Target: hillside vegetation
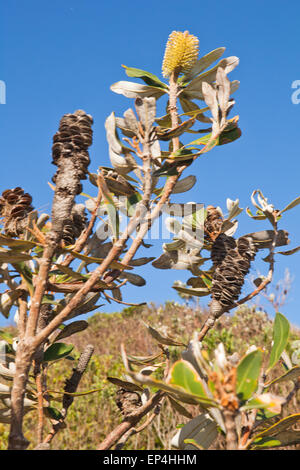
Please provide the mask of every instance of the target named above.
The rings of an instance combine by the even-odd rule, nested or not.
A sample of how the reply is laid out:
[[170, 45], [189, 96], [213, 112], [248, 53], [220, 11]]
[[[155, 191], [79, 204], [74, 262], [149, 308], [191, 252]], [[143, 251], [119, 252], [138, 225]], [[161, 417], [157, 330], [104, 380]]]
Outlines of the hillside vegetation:
[[[72, 355], [76, 360], [85, 345], [94, 344], [95, 352], [80, 385], [78, 393], [99, 388], [98, 392], [76, 397], [68, 413], [66, 428], [59, 432], [51, 444], [51, 449], [95, 449], [104, 438], [123, 418], [116, 404], [117, 387], [107, 380], [107, 376], [122, 377], [124, 370], [120, 354], [120, 345], [124, 343], [127, 353], [135, 355], [150, 355], [159, 351], [157, 344], [147, 333], [143, 322], [183, 340], [187, 342], [194, 332], [199, 330], [207, 315], [206, 311], [168, 301], [164, 306], [130, 307], [119, 313], [108, 314], [98, 313], [89, 318], [89, 327], [84, 331], [70, 338], [75, 347]], [[270, 350], [272, 337], [272, 321], [264, 311], [254, 307], [242, 306], [231, 316], [222, 316], [214, 330], [210, 331], [203, 343], [209, 355], [219, 343], [223, 341], [226, 351], [229, 355], [237, 352], [241, 357], [252, 344]], [[160, 414], [144, 431], [130, 438], [126, 444], [125, 449], [171, 449], [170, 441], [176, 432], [176, 427], [189, 420], [174, 411], [168, 402], [164, 402]], [[71, 376], [74, 361], [65, 359], [51, 365], [49, 372], [48, 389], [52, 391], [63, 391], [65, 377]], [[37, 416], [35, 412], [29, 412], [25, 419], [25, 435], [31, 443], [30, 448], [34, 448], [36, 441], [35, 433]], [[283, 410], [283, 417], [299, 410], [300, 397], [299, 392]], [[0, 424], [0, 449], [6, 449], [9, 429], [8, 425]], [[285, 382], [274, 385], [272, 392], [286, 396], [289, 392], [291, 383]], [[170, 347], [171, 362], [180, 357], [180, 348]], [[299, 330], [292, 328], [288, 349], [293, 341], [300, 338]], [[195, 416], [199, 413], [195, 407], [187, 405], [191, 415]], [[222, 449], [222, 437], [214, 446]], [[51, 405], [55, 406], [55, 402], [51, 400]], [[279, 371], [274, 370], [274, 375]]]

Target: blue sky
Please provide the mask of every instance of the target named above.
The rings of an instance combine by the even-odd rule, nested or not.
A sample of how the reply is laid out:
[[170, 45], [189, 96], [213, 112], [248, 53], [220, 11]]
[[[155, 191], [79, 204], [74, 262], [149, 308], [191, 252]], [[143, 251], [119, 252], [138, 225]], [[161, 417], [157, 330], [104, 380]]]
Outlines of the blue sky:
[[[94, 172], [98, 166], [109, 164], [103, 121], [114, 110], [118, 116], [133, 105], [131, 101], [110, 91], [110, 84], [127, 78], [120, 64], [146, 69], [160, 76], [165, 43], [172, 30], [188, 30], [199, 38], [201, 55], [221, 46], [226, 46], [225, 56], [236, 55], [240, 58], [240, 64], [229, 77], [240, 80], [241, 85], [235, 96], [235, 114], [239, 114], [243, 136], [232, 144], [218, 148], [197, 161], [186, 174], [196, 174], [198, 182], [191, 192], [180, 199], [221, 206], [226, 210], [226, 198], [240, 199], [241, 208], [250, 205], [250, 193], [259, 188], [277, 208], [281, 208], [300, 194], [299, 175], [299, 147], [300, 105], [292, 104], [292, 82], [300, 80], [299, 50], [300, 2], [258, 1], [204, 2], [191, 0], [157, 1], [106, 2], [93, 0], [79, 1], [11, 0], [2, 4], [0, 21], [1, 53], [0, 79], [6, 82], [6, 105], [0, 104], [1, 191], [21, 185], [32, 194], [34, 205], [42, 211], [49, 212], [52, 192], [47, 183], [55, 170], [51, 162], [51, 142], [62, 114], [82, 109], [94, 116], [94, 142], [90, 152], [92, 162], [89, 169]], [[187, 280], [189, 273], [182, 271], [159, 271], [149, 266], [136, 271], [147, 277], [147, 284], [144, 288], [125, 287], [123, 299], [129, 302], [153, 301], [157, 303], [179, 298], [171, 286], [175, 279]], [[290, 257], [277, 256], [275, 282], [283, 277], [285, 268], [289, 269], [294, 280], [289, 299], [282, 311], [293, 323], [300, 325], [300, 314], [298, 292], [300, 284], [300, 252]], [[300, 206], [286, 213], [279, 227], [290, 231], [291, 248], [300, 244]], [[242, 213], [237, 235], [268, 228], [266, 223], [251, 220]], [[267, 264], [258, 261], [257, 266], [262, 273], [267, 268]], [[94, 188], [87, 183], [83, 189], [93, 195]], [[115, 303], [104, 310], [109, 311], [120, 310]], [[155, 255], [160, 253], [159, 243], [155, 243]], [[140, 255], [150, 255], [142, 250]]]

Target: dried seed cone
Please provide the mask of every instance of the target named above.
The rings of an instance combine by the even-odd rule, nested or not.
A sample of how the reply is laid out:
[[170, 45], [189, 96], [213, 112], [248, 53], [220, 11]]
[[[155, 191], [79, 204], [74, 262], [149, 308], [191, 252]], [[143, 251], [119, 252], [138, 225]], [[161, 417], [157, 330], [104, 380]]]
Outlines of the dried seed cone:
[[66, 222], [63, 229], [62, 239], [66, 245], [73, 245], [82, 232], [86, 227], [87, 223], [87, 219], [85, 211], [85, 206], [82, 204], [74, 204], [69, 221]]
[[212, 249], [211, 256], [215, 270], [213, 275], [212, 290], [212, 295], [211, 312], [217, 317], [234, 306], [240, 295], [244, 280], [249, 271], [251, 262], [255, 257], [256, 249], [250, 237], [242, 237], [237, 240], [224, 234], [219, 235], [213, 244]]
[[142, 404], [140, 396], [137, 392], [132, 392], [122, 388], [121, 388], [117, 391], [116, 398], [116, 403], [118, 407], [123, 415], [123, 416], [127, 416], [131, 414], [137, 410], [137, 408], [141, 406]]
[[14, 237], [20, 236], [26, 228], [28, 220], [28, 214], [34, 209], [31, 205], [32, 199], [31, 195], [29, 193], [25, 193], [21, 187], [15, 187], [17, 188], [5, 190], [0, 197], [0, 214], [4, 219], [4, 228], [6, 235]]
[[[78, 179], [86, 179], [87, 175], [88, 167], [90, 160], [88, 152], [88, 148], [92, 143], [92, 137], [93, 133], [92, 128], [93, 121], [92, 117], [81, 110], [77, 110], [72, 114], [67, 114], [62, 117], [58, 132], [54, 135], [53, 140], [52, 153], [53, 159], [52, 163], [60, 167], [52, 179], [55, 184], [63, 160], [70, 157], [74, 162], [76, 168]], [[78, 183], [77, 195], [81, 192], [82, 188], [80, 183]]]
[[199, 47], [199, 42], [198, 38], [192, 35], [187, 31], [183, 32], [173, 31], [170, 35], [167, 43], [162, 66], [162, 72], [164, 77], [169, 77], [173, 72], [180, 73], [185, 73], [190, 70], [198, 59]]
[[205, 234], [206, 238], [209, 237], [210, 239], [214, 239], [220, 234], [222, 225], [223, 223], [223, 216], [219, 209], [211, 205], [206, 207], [206, 218], [204, 224]]

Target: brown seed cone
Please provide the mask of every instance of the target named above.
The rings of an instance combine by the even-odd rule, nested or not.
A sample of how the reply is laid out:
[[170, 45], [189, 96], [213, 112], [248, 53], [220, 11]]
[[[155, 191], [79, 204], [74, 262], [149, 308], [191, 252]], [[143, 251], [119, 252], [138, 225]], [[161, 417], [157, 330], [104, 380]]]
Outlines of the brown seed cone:
[[224, 312], [232, 308], [239, 297], [245, 278], [249, 271], [251, 262], [255, 257], [256, 249], [251, 239], [247, 237], [242, 237], [237, 240], [224, 234], [220, 234], [213, 244], [212, 249], [211, 256], [215, 269], [213, 276], [212, 287], [212, 304], [216, 317], [220, 316]]
[[[74, 162], [78, 176], [78, 179], [86, 179], [87, 177], [88, 166], [90, 162], [88, 151], [88, 147], [92, 144], [92, 138], [93, 132], [91, 127], [93, 123], [92, 117], [81, 110], [77, 110], [72, 114], [67, 114], [62, 117], [58, 132], [54, 135], [53, 140], [52, 153], [53, 159], [52, 163], [58, 166], [58, 170], [52, 179], [55, 184], [57, 176], [64, 159], [67, 158], [72, 158]], [[81, 184], [78, 183], [77, 195], [81, 192], [82, 188]]]
[[32, 201], [32, 197], [29, 193], [25, 193], [21, 187], [15, 187], [17, 188], [5, 190], [0, 197], [0, 214], [4, 219], [4, 228], [6, 235], [14, 237], [18, 237], [23, 232], [27, 225], [27, 221], [28, 215], [33, 209], [31, 205]]
[[64, 225], [62, 237], [63, 240], [66, 245], [73, 245], [82, 232], [86, 227], [87, 223], [87, 219], [85, 211], [85, 206], [82, 204], [74, 204], [69, 221]]
[[127, 416], [131, 414], [137, 410], [141, 405], [142, 407], [142, 403], [140, 395], [136, 392], [132, 392], [122, 388], [119, 388], [116, 395], [116, 403], [118, 407], [123, 415], [123, 416]]
[[207, 212], [206, 217], [204, 224], [205, 233], [205, 237], [211, 239], [209, 240], [214, 240], [220, 233], [223, 222], [223, 217], [220, 211], [215, 207], [210, 205], [211, 206], [207, 206], [206, 211]]

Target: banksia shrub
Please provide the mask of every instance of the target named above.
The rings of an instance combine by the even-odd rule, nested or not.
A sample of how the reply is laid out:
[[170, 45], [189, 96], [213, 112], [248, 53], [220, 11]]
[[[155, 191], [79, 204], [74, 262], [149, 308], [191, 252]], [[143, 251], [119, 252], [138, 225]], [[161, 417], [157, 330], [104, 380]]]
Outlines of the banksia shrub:
[[167, 43], [162, 67], [163, 77], [169, 77], [173, 72], [180, 73], [186, 73], [191, 69], [197, 60], [199, 50], [198, 46], [199, 42], [198, 38], [192, 35], [187, 31], [183, 32], [173, 31], [170, 35]]
[[237, 240], [223, 233], [221, 233], [213, 243], [211, 256], [215, 269], [212, 282], [212, 308], [217, 315], [221, 314], [233, 307], [235, 302], [239, 298], [245, 277], [249, 271], [251, 262], [255, 257], [256, 249], [250, 237], [242, 237]]
[[[67, 114], [62, 117], [58, 131], [53, 138], [53, 145], [52, 149], [53, 161], [52, 163], [58, 166], [59, 168], [52, 180], [56, 183], [60, 167], [63, 164], [63, 160], [71, 158], [73, 161], [77, 175], [77, 179], [86, 179], [87, 171], [90, 160], [88, 152], [88, 148], [92, 143], [92, 136], [93, 132], [91, 127], [93, 123], [92, 117], [81, 110], [77, 110], [72, 114]], [[81, 184], [78, 184], [77, 193], [78, 195], [82, 189]]]
[[21, 187], [15, 187], [17, 188], [4, 190], [0, 198], [0, 213], [4, 220], [4, 228], [6, 235], [14, 237], [20, 236], [26, 227], [28, 223], [28, 214], [34, 209], [31, 205], [32, 199], [31, 195], [29, 193], [25, 193]]

